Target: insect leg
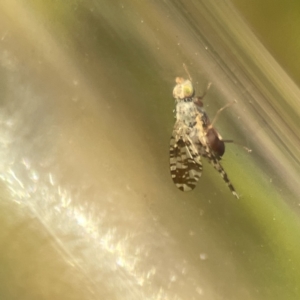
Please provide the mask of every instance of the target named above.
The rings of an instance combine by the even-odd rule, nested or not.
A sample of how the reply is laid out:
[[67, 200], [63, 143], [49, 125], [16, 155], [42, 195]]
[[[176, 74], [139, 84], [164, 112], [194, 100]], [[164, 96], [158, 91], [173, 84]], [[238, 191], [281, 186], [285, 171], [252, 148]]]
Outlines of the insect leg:
[[236, 103], [236, 100], [235, 100], [231, 102], [230, 102], [223, 107], [218, 110], [212, 122], [211, 123], [210, 127], [213, 127], [214, 124], [217, 120], [221, 112], [225, 109]]
[[239, 197], [234, 188], [230, 180], [229, 179], [227, 174], [223, 168], [219, 161], [215, 156], [213, 153], [209, 153], [209, 151], [206, 156], [215, 169], [218, 171], [225, 182], [234, 196], [238, 199], [239, 199]]
[[242, 144], [233, 140], [226, 140], [222, 139], [223, 142], [226, 143], [232, 143], [238, 145], [242, 147], [249, 153], [253, 152], [252, 151], [252, 149], [250, 149]]

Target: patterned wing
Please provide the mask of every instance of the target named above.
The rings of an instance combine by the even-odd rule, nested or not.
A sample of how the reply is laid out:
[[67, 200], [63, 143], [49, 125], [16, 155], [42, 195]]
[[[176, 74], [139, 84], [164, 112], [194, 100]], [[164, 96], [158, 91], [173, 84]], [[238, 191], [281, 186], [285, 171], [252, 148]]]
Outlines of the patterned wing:
[[238, 199], [239, 199], [239, 197], [234, 188], [230, 180], [229, 179], [227, 174], [220, 163], [219, 160], [214, 153], [214, 152], [207, 147], [206, 154], [204, 155], [218, 172], [219, 172], [221, 176], [227, 185], [234, 196]]
[[200, 177], [202, 172], [202, 168], [201, 157], [192, 142], [189, 138], [188, 134], [184, 133], [179, 134], [177, 122], [174, 127], [173, 133], [170, 142], [170, 166], [171, 176], [176, 186], [182, 191], [189, 191], [194, 189]]

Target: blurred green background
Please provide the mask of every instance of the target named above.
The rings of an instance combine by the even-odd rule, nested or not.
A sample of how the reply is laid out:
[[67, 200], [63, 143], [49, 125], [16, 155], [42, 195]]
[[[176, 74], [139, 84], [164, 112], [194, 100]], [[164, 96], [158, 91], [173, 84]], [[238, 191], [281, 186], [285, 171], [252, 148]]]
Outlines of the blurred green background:
[[[0, 111], [1, 199], [0, 260], [1, 264], [0, 299], [288, 299], [299, 299], [300, 272], [299, 173], [299, 84], [297, 43], [299, 4], [267, 1], [181, 1], [91, 0], [51, 1], [39, 0], [21, 1], [11, 0], [0, 3]], [[205, 108], [212, 119], [218, 109], [236, 98], [237, 104], [220, 116], [216, 126], [224, 138], [233, 139], [253, 149], [250, 155], [237, 145], [228, 145], [222, 163], [241, 198], [237, 201], [214, 169], [204, 160], [204, 172], [195, 191], [188, 193], [178, 191], [170, 178], [168, 156], [169, 141], [174, 121], [172, 92], [175, 76], [186, 76], [182, 63], [188, 66], [197, 92], [201, 95], [209, 81], [213, 84], [205, 100]]]
[[299, 54], [300, 46], [299, 42], [300, 14], [300, 3], [297, 1], [291, 1], [287, 2], [281, 1], [250, 1], [252, 2], [239, 0], [237, 1], [232, 1], [242, 14], [247, 21], [253, 31], [268, 50], [280, 64], [298, 84], [300, 80], [300, 73], [299, 69], [300, 59]]

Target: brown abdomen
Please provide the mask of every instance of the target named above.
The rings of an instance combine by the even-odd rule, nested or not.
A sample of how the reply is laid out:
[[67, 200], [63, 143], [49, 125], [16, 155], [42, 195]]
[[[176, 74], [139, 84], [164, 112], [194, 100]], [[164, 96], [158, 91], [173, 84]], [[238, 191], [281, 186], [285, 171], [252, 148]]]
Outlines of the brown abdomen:
[[206, 135], [207, 139], [207, 141], [210, 147], [215, 153], [216, 155], [220, 157], [224, 154], [225, 150], [225, 143], [220, 139], [218, 134], [216, 130], [213, 128], [209, 128]]

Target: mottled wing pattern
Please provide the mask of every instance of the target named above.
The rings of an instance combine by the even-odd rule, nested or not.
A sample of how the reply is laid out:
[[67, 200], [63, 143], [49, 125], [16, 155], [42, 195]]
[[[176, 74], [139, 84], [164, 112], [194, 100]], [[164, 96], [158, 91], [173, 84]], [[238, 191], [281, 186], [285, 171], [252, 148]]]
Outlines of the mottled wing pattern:
[[190, 139], [187, 133], [177, 129], [180, 122], [177, 121], [175, 124], [172, 136], [170, 142], [170, 166], [171, 176], [176, 186], [182, 191], [189, 191], [194, 189], [200, 177], [202, 172], [202, 168], [201, 157], [198, 152], [195, 146]]
[[[177, 76], [176, 81], [176, 85], [173, 90], [173, 95], [176, 100], [176, 122], [173, 131], [170, 143], [170, 169], [172, 178], [176, 186], [182, 191], [189, 191], [194, 189], [202, 173], [202, 169], [201, 156], [207, 158], [212, 165], [220, 174], [234, 196], [239, 198], [226, 173], [220, 163], [220, 159], [223, 154], [225, 149], [224, 142], [221, 137], [212, 125], [214, 121], [211, 123], [203, 107], [202, 99], [205, 94], [201, 97], [194, 97], [194, 89], [191, 80], [186, 80]], [[218, 115], [226, 106], [217, 112]]]

